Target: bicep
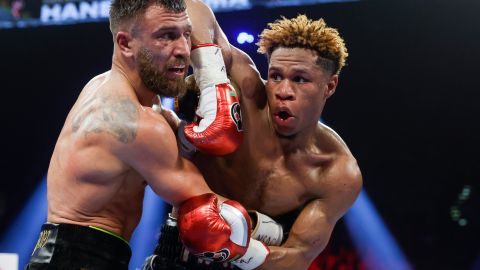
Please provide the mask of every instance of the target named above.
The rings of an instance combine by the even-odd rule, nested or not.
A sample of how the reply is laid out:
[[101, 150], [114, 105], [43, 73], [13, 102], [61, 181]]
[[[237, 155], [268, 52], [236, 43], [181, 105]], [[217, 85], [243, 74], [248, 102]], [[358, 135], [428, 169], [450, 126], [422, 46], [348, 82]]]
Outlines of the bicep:
[[235, 47], [231, 46], [232, 63], [230, 69], [228, 72], [233, 81], [235, 81], [239, 85], [242, 94], [242, 98], [253, 99], [258, 103], [264, 101], [266, 97], [264, 89], [264, 82], [260, 74], [251, 58], [246, 53]]
[[308, 260], [313, 260], [326, 246], [336, 223], [346, 212], [352, 205], [360, 191], [362, 185], [361, 174], [354, 159], [348, 157], [340, 160], [329, 170], [328, 175], [329, 181], [322, 186], [321, 196], [307, 204], [295, 221], [284, 245], [286, 247], [295, 247], [303, 250], [304, 257]]
[[308, 260], [312, 260], [324, 249], [328, 242], [331, 234], [336, 222], [336, 218], [329, 217], [326, 207], [327, 207], [319, 198], [307, 204], [295, 221], [289, 233], [287, 240], [283, 246], [289, 248], [296, 248], [302, 251], [303, 256]]
[[304, 208], [295, 221], [290, 231], [285, 244], [280, 247], [272, 247], [270, 256], [262, 269], [307, 269], [313, 259], [321, 253], [329, 241], [331, 234], [336, 223], [352, 205], [362, 186], [361, 175], [354, 159], [348, 158], [340, 160], [330, 169], [328, 177], [329, 182], [322, 184], [321, 199], [316, 199], [308, 203]]
[[197, 168], [189, 161], [181, 157], [179, 153], [175, 136], [168, 124], [163, 120], [154, 124], [140, 125], [137, 133], [137, 137], [133, 143], [123, 149], [120, 154], [121, 158], [138, 173], [139, 173], [156, 194], [172, 205], [176, 205], [184, 200], [194, 196], [209, 192], [211, 192]]
[[278, 247], [273, 246], [269, 247], [271, 252], [266, 261], [260, 269], [267, 270], [284, 270], [288, 269], [303, 270], [307, 269], [316, 256], [323, 250], [328, 242], [335, 223], [326, 214], [324, 210], [324, 206], [321, 201], [317, 199], [307, 204], [295, 221], [289, 233], [286, 241], [282, 246]]
[[336, 222], [342, 217], [351, 206], [355, 200], [362, 186], [361, 175], [355, 160], [349, 157], [343, 158], [342, 156], [336, 163], [327, 173], [328, 182], [324, 183], [316, 199], [307, 204], [295, 221], [290, 232], [285, 246], [302, 246], [305, 250], [307, 256], [313, 256], [312, 259], [316, 256], [324, 249], [328, 242]]
[[152, 174], [147, 181], [154, 191], [166, 201], [175, 206], [179, 205], [180, 203], [189, 198], [203, 194], [212, 192], [209, 188], [200, 172], [198, 170], [190, 161], [180, 157], [174, 166], [169, 165], [167, 166], [161, 166], [152, 169]]

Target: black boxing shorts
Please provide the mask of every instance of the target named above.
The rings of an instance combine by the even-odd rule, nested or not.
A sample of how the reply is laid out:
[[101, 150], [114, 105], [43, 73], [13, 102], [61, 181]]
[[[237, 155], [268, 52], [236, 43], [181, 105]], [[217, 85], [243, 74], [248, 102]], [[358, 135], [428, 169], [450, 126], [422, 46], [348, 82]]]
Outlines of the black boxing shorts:
[[105, 270], [109, 269], [122, 270], [127, 270], [131, 254], [131, 250], [127, 241], [111, 232], [95, 227], [89, 227], [70, 224], [57, 224], [47, 223], [42, 226], [41, 233], [29, 262], [25, 267], [26, 270], [46, 269], [71, 270]]

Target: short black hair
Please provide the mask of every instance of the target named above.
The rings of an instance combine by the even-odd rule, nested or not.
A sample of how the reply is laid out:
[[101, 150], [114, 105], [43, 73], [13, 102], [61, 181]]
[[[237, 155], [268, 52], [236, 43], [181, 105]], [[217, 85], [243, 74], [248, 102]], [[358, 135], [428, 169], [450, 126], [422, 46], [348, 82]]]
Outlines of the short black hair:
[[117, 33], [119, 25], [134, 18], [145, 11], [148, 7], [152, 5], [156, 5], [161, 6], [172, 12], [176, 13], [180, 13], [186, 11], [186, 5], [184, 0], [112, 0], [110, 10], [110, 28], [113, 33]]

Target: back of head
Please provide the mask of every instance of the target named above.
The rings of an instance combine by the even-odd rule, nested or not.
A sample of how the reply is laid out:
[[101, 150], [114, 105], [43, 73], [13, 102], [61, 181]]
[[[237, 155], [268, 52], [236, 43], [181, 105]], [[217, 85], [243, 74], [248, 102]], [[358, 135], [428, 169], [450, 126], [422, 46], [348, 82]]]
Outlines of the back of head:
[[343, 40], [336, 29], [327, 26], [323, 19], [313, 21], [304, 15], [300, 15], [295, 18], [287, 19], [284, 17], [280, 20], [268, 24], [268, 28], [263, 30], [260, 35], [260, 39], [257, 45], [259, 46], [258, 53], [266, 54], [268, 58], [274, 50], [279, 47], [296, 48], [303, 48], [310, 49], [317, 52], [319, 57], [317, 63], [324, 68], [334, 74], [339, 74], [346, 61], [348, 54]]
[[184, 12], [186, 9], [185, 0], [112, 0], [111, 4], [110, 13], [110, 30], [114, 35], [121, 30], [121, 27], [135, 20], [138, 16], [143, 15], [147, 8], [153, 5], [161, 6], [174, 13]]

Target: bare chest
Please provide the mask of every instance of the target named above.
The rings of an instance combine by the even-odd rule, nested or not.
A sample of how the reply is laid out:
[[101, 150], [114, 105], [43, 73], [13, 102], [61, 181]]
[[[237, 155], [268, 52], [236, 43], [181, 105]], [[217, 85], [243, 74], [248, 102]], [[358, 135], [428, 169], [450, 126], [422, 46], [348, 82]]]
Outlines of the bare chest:
[[256, 190], [248, 194], [247, 198], [249, 198], [248, 205], [254, 205], [254, 208], [274, 216], [288, 212], [303, 206], [307, 200], [309, 200], [311, 196], [308, 186], [311, 179], [306, 178], [303, 172], [290, 170], [284, 167], [273, 166], [269, 168], [259, 168], [257, 172], [257, 176], [253, 178], [257, 186]]
[[213, 190], [229, 198], [239, 201], [248, 209], [254, 209], [265, 213], [274, 216], [286, 213], [304, 206], [305, 203], [317, 196], [312, 190], [319, 189], [315, 186], [320, 182], [321, 175], [318, 174], [318, 168], [300, 164], [291, 164], [287, 166], [282, 160], [278, 161], [262, 160], [252, 160], [249, 162], [242, 162], [238, 164], [233, 164], [229, 166], [217, 166], [217, 173], [207, 173], [206, 179]]

